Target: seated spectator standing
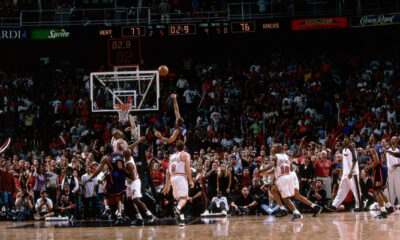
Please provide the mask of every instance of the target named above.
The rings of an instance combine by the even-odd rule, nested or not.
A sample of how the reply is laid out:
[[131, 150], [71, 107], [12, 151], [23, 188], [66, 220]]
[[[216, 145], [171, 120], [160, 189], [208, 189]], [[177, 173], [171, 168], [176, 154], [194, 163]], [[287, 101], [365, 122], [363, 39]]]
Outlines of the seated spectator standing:
[[86, 174], [83, 175], [81, 181], [83, 193], [84, 213], [86, 219], [93, 218], [94, 216], [94, 209], [96, 205], [96, 194], [98, 185], [97, 178], [92, 179], [94, 180], [88, 181], [88, 180], [92, 174], [90, 166], [86, 166]]
[[163, 174], [160, 170], [160, 164], [157, 162], [156, 162], [153, 164], [153, 168], [150, 173], [152, 177], [153, 182], [157, 192], [160, 192], [163, 188], [164, 187], [163, 180], [164, 182]]
[[40, 167], [35, 168], [35, 172], [33, 174], [34, 179], [35, 177], [34, 193], [35, 200], [37, 200], [39, 197], [41, 191], [46, 191], [47, 178], [52, 176], [53, 174], [50, 172], [46, 172], [45, 174], [43, 166], [38, 166]]
[[24, 184], [21, 187], [21, 192], [18, 193], [16, 197], [16, 204], [15, 202], [16, 211], [14, 216], [14, 220], [21, 221], [28, 220], [30, 219], [32, 215], [33, 205], [33, 196], [32, 196], [27, 192], [27, 188]]
[[249, 193], [248, 188], [247, 186], [246, 186], [242, 188], [242, 193], [236, 200], [231, 203], [232, 209], [231, 215], [234, 216], [238, 214], [241, 215], [247, 214], [245, 215], [254, 214], [255, 212], [255, 207], [257, 206], [257, 202], [254, 199]]
[[216, 197], [217, 187], [218, 168], [218, 166], [217, 162], [213, 162], [212, 165], [212, 170], [208, 172], [205, 176], [206, 179], [208, 179], [207, 194], [210, 199], [212, 199], [215, 195]]
[[224, 215], [226, 215], [229, 208], [228, 202], [226, 197], [224, 196], [223, 195], [221, 191], [217, 191], [217, 196], [212, 199], [211, 203], [203, 215], [207, 216], [210, 213], [221, 213]]
[[252, 183], [250, 173], [250, 169], [247, 167], [246, 167], [243, 172], [243, 176], [241, 177], [240, 184], [242, 188], [245, 187], [249, 187], [251, 184]]
[[53, 204], [51, 200], [51, 199], [48, 198], [45, 190], [42, 190], [40, 193], [40, 197], [37, 201], [35, 206], [36, 212], [35, 216], [34, 214], [35, 220], [43, 220], [47, 217], [50, 217], [54, 215], [54, 212], [52, 212], [53, 208]]
[[323, 183], [322, 180], [317, 180], [315, 186], [313, 185], [311, 185], [309, 191], [307, 195], [307, 198], [312, 202], [321, 206], [323, 206], [325, 205], [326, 197], [326, 193], [325, 189], [321, 188], [323, 187]]

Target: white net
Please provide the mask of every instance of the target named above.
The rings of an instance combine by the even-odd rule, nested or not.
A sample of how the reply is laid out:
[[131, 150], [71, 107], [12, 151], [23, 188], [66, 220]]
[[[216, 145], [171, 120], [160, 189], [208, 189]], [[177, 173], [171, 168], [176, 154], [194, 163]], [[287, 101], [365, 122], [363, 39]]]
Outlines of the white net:
[[132, 104], [114, 104], [114, 109], [117, 110], [119, 117], [119, 122], [124, 123], [128, 122], [129, 120], [129, 113], [132, 106]]

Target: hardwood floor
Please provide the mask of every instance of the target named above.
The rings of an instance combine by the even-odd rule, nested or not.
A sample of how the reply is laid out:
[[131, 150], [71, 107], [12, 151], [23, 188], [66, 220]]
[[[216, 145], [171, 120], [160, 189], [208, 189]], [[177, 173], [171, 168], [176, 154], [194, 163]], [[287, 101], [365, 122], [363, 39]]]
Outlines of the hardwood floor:
[[289, 217], [277, 218], [270, 216], [233, 217], [213, 219], [198, 219], [193, 221], [185, 227], [170, 225], [174, 221], [160, 221], [160, 226], [152, 226], [138, 227], [134, 226], [120, 227], [113, 226], [109, 223], [95, 222], [88, 224], [84, 222], [71, 223], [41, 222], [25, 222], [21, 223], [5, 222], [0, 222], [0, 239], [15, 239], [19, 240], [32, 239], [46, 239], [50, 240], [55, 239], [69, 240], [82, 239], [119, 239], [155, 239], [159, 240], [174, 239], [209, 239], [213, 238], [226, 239], [298, 239], [312, 240], [333, 239], [345, 240], [350, 239], [354, 240], [371, 239], [400, 239], [400, 212], [397, 211], [387, 219], [379, 220], [374, 219], [375, 212], [322, 214], [315, 219], [310, 215], [305, 215], [302, 221], [294, 223], [289, 222]]

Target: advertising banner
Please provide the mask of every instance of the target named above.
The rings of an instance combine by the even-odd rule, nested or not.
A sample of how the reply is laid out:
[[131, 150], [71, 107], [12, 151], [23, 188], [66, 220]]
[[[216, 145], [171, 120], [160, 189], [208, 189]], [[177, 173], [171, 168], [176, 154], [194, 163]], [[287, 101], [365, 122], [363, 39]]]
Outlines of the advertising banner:
[[27, 40], [28, 38], [28, 31], [27, 31], [23, 29], [0, 29], [0, 40]]
[[71, 33], [65, 29], [33, 29], [35, 30], [31, 30], [31, 39], [34, 40], [61, 39], [66, 39], [71, 37]]
[[348, 26], [348, 19], [345, 17], [331, 17], [327, 18], [323, 18], [301, 19], [295, 19], [291, 21], [291, 28], [293, 31], [308, 30], [330, 29], [334, 29], [347, 28]]
[[384, 26], [388, 25], [399, 24], [400, 22], [400, 13], [389, 13], [391, 14], [371, 15], [361, 16], [355, 17], [351, 17], [351, 27], [359, 27], [378, 26]]

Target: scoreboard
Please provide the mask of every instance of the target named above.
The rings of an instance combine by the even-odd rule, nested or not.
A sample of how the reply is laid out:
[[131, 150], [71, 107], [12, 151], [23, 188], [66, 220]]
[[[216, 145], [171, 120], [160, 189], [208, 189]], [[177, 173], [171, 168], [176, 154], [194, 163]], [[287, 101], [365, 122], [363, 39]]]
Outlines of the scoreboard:
[[266, 32], [280, 29], [280, 23], [276, 22], [272, 22], [264, 21], [266, 22], [245, 21], [239, 22], [211, 22], [183, 24], [166, 24], [144, 25], [136, 25], [117, 27], [103, 28], [99, 30], [99, 36], [128, 38], [133, 37], [153, 37], [176, 36], [197, 36], [238, 34]]

